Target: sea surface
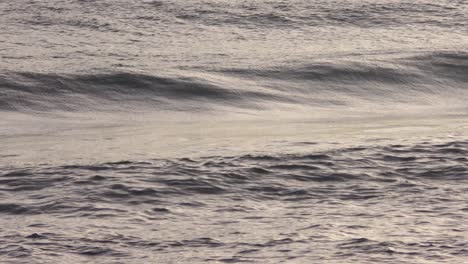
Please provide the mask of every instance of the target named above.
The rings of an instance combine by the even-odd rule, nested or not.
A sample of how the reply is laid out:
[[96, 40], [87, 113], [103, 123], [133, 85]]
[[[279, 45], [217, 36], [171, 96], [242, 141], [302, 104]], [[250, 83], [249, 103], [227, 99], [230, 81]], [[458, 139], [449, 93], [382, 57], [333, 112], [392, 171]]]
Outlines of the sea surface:
[[158, 263], [406, 263], [411, 264], [444, 263], [468, 263], [468, 0], [175, 0], [0, 0], [0, 263], [72, 263], [135, 264]]

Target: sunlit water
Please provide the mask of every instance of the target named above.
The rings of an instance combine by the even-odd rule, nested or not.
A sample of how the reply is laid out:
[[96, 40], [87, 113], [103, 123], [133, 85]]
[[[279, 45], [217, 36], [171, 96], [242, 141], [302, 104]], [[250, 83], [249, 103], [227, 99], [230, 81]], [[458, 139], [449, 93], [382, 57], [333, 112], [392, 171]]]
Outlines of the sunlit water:
[[463, 263], [468, 261], [468, 111], [468, 1], [450, 1], [345, 0], [335, 1], [246, 1], [208, 0], [204, 1], [70, 0], [18, 1], [0, 1], [0, 263], [419, 263]]

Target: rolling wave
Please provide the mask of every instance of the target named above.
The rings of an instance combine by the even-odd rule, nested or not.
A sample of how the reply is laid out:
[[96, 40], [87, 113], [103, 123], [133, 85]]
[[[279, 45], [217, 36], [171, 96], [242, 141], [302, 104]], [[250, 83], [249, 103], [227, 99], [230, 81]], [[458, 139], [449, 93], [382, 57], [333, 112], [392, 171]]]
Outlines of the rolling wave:
[[202, 111], [224, 106], [251, 109], [266, 109], [275, 108], [275, 103], [284, 103], [294, 105], [323, 107], [350, 106], [366, 101], [375, 104], [396, 102], [410, 104], [418, 104], [419, 99], [434, 96], [456, 99], [462, 99], [468, 91], [467, 86], [468, 54], [461, 52], [453, 53], [434, 53], [389, 61], [366, 63], [351, 60], [319, 61], [304, 65], [289, 65], [267, 69], [253, 69], [231, 68], [212, 71], [205, 70], [194, 72], [186, 71], [181, 74], [168, 77], [143, 73], [123, 72], [88, 74], [54, 74], [23, 72], [3, 73], [0, 77], [0, 109], [4, 111], [54, 111], [119, 110], [128, 111], [142, 108], [184, 111], [197, 109]]
[[[3, 89], [0, 93], [0, 109], [5, 110], [25, 110], [29, 109], [38, 111], [59, 110], [86, 110], [99, 109], [103, 104], [107, 107], [121, 103], [128, 105], [135, 103], [164, 108], [171, 100], [184, 101], [189, 100], [219, 102], [235, 102], [241, 99], [241, 94], [210, 83], [188, 78], [170, 78], [125, 72], [120, 73], [77, 75], [43, 74], [33, 73], [15, 73], [11, 75], [0, 77], [0, 85]], [[261, 93], [249, 92], [243, 96], [261, 96]]]

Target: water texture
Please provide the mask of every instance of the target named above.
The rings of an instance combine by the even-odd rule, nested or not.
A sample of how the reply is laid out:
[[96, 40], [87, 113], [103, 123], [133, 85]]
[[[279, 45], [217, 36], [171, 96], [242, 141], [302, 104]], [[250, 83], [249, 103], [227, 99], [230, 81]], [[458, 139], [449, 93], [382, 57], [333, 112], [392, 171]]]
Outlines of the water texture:
[[468, 263], [468, 106], [468, 0], [377, 0], [286, 0], [173, 0], [163, 1], [141, 0], [0, 0], [0, 263], [412, 263]]
[[468, 257], [466, 236], [468, 211], [467, 205], [468, 145], [465, 141], [444, 143], [422, 142], [414, 145], [389, 145], [375, 148], [357, 147], [298, 155], [250, 155], [227, 157], [214, 156], [195, 159], [184, 158], [167, 160], [127, 161], [86, 165], [41, 166], [3, 169], [0, 178], [2, 202], [0, 206], [3, 222], [0, 255], [5, 263], [47, 263], [59, 261], [114, 263], [145, 263], [160, 261], [170, 263], [193, 262], [234, 263], [240, 262], [263, 263], [353, 262], [450, 263], [461, 261]]

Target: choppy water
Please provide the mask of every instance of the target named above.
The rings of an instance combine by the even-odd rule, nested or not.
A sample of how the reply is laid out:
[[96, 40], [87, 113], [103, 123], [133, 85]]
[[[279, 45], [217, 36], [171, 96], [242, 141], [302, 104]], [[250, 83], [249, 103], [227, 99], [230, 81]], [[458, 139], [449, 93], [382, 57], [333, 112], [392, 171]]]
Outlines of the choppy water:
[[280, 1], [173, 0], [169, 1], [106, 0], [0, 1], [0, 216], [0, 263], [311, 263], [462, 263], [468, 260], [467, 156], [468, 48], [468, 2], [463, 0], [419, 1], [388, 0]]

